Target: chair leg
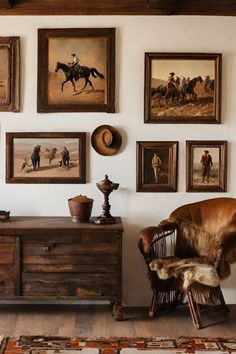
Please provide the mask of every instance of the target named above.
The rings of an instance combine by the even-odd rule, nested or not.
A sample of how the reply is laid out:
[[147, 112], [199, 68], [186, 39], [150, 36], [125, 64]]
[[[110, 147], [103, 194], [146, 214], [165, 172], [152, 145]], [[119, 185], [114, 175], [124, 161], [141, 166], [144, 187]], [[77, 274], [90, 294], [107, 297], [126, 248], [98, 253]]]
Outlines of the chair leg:
[[156, 301], [157, 295], [156, 291], [153, 291], [151, 303], [149, 310], [149, 317], [154, 317], [156, 313]]
[[223, 308], [223, 312], [224, 316], [227, 316], [229, 312], [229, 310], [228, 305], [227, 307], [222, 291], [220, 286], [219, 289], [219, 296], [221, 304]]
[[195, 301], [192, 294], [191, 290], [188, 290], [187, 293], [188, 299], [188, 303], [192, 319], [193, 323], [193, 325], [199, 329], [202, 327], [202, 326], [200, 318], [200, 314], [197, 303]]

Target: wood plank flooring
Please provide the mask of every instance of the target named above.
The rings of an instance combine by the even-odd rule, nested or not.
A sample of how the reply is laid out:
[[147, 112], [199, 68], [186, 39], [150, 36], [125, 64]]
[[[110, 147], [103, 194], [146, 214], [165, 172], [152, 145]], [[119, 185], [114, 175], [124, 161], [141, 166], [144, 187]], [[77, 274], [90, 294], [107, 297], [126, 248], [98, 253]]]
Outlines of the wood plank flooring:
[[0, 335], [16, 336], [23, 335], [49, 335], [70, 336], [93, 337], [108, 337], [112, 336], [139, 337], [174, 336], [211, 336], [215, 337], [219, 336], [224, 337], [236, 336], [236, 305], [230, 307], [230, 312], [227, 317], [223, 317], [218, 314], [211, 318], [207, 317], [207, 327], [200, 330], [194, 328], [187, 308], [183, 306], [178, 308], [175, 312], [169, 313], [162, 313], [154, 319], [150, 319], [147, 314], [147, 309], [141, 308], [124, 308], [125, 319], [121, 322], [117, 322], [112, 318], [109, 306], [101, 306], [88, 305], [84, 306], [58, 305], [0, 305]]

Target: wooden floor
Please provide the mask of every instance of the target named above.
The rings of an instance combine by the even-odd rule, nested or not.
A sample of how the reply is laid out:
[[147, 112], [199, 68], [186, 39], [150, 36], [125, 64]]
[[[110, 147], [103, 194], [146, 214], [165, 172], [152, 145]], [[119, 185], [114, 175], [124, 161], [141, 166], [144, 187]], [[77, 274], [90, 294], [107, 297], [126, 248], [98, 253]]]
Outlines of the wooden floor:
[[179, 307], [175, 312], [169, 313], [161, 313], [158, 318], [150, 319], [147, 315], [147, 309], [139, 308], [127, 308], [124, 310], [125, 318], [123, 321], [117, 322], [111, 317], [110, 306], [94, 306], [38, 305], [0, 305], [0, 335], [16, 336], [23, 335], [53, 335], [66, 336], [99, 337], [121, 336], [130, 337], [183, 336], [219, 336], [223, 337], [236, 336], [236, 305], [230, 307], [230, 312], [228, 317], [214, 316], [214, 323], [212, 317], [207, 319], [207, 327], [201, 330], [195, 329], [192, 325], [190, 316], [187, 308], [183, 306]]

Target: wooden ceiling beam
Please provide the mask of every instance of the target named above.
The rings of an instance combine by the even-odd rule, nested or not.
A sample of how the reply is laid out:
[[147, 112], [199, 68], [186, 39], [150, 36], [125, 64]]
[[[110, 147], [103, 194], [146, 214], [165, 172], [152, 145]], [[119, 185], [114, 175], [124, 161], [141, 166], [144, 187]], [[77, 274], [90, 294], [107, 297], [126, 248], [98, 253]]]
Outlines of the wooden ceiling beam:
[[236, 16], [236, 0], [39, 0], [0, 0], [0, 15], [209, 15], [215, 15]]
[[176, 13], [179, 0], [148, 0], [149, 5], [151, 10], [156, 11], [154, 10], [162, 12], [163, 15], [172, 15]]
[[8, 0], [0, 0], [0, 10], [1, 8], [8, 9], [12, 7], [12, 6], [11, 2]]

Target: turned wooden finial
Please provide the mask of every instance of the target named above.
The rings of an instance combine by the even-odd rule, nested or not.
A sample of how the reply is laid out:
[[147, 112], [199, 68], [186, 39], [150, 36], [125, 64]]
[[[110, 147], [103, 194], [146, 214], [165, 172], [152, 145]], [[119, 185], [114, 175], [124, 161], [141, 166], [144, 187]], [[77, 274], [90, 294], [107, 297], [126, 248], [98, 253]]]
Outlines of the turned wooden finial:
[[96, 224], [111, 224], [115, 223], [115, 218], [111, 216], [110, 211], [111, 206], [109, 203], [109, 196], [112, 191], [118, 189], [119, 185], [118, 183], [114, 183], [110, 181], [107, 175], [105, 175], [105, 178], [101, 181], [96, 184], [99, 190], [103, 193], [104, 199], [104, 201], [102, 205], [102, 209], [103, 209], [102, 213], [95, 221]]

